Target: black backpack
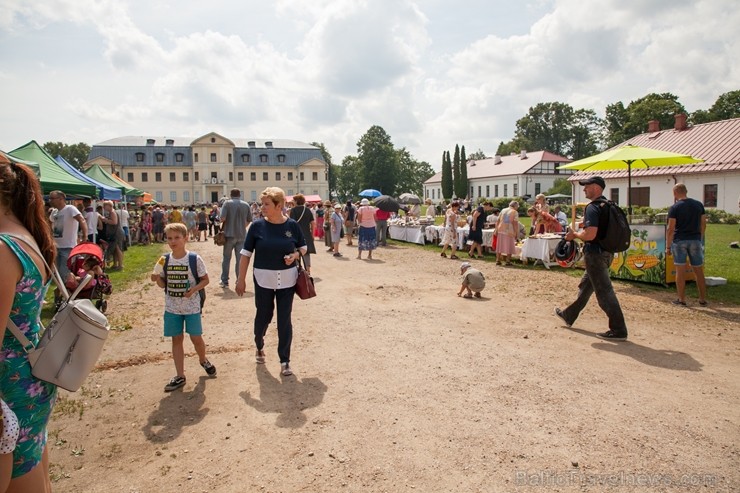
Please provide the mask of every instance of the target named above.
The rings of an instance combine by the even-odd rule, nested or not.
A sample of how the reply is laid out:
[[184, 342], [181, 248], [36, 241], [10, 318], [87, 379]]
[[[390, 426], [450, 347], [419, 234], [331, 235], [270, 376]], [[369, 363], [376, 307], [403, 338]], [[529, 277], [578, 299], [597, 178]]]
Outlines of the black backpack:
[[598, 232], [597, 233], [597, 242], [603, 251], [614, 253], [622, 252], [628, 249], [631, 243], [631, 229], [626, 215], [622, 209], [613, 201], [605, 199], [595, 201], [600, 212]]
[[[200, 278], [198, 274], [197, 267], [197, 254], [193, 252], [188, 252], [188, 258], [190, 271], [192, 272], [196, 282], [196, 284], [200, 282]], [[200, 304], [201, 312], [204, 305], [206, 298], [206, 292], [204, 288], [199, 290], [200, 298]], [[170, 257], [168, 252], [165, 256], [165, 261], [163, 269], [165, 276], [165, 283], [167, 283], [167, 270]]]

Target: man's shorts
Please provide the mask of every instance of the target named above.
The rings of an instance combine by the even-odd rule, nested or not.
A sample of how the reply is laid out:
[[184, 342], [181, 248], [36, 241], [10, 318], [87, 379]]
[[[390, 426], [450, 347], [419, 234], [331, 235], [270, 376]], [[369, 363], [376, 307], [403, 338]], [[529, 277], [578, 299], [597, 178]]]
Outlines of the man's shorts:
[[674, 265], [679, 266], [685, 266], [688, 258], [691, 266], [699, 267], [704, 265], [704, 248], [701, 240], [682, 240], [671, 244], [671, 250], [674, 261]]
[[344, 230], [346, 235], [350, 235], [353, 234], [355, 223], [354, 221], [345, 221], [344, 226]]
[[175, 337], [183, 334], [183, 331], [192, 336], [198, 336], [202, 335], [202, 328], [201, 315], [200, 313], [184, 315], [175, 314], [165, 311], [164, 316], [164, 337]]

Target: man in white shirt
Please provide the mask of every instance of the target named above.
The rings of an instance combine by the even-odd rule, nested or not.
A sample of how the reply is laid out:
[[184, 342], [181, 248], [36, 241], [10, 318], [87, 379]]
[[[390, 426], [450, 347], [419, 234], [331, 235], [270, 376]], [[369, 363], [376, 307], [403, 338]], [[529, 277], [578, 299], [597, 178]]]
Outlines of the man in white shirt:
[[124, 232], [125, 239], [125, 243], [122, 248], [125, 252], [127, 246], [130, 245], [130, 238], [129, 223], [130, 215], [126, 208], [121, 204], [120, 208], [116, 210], [116, 212], [119, 218], [119, 222], [121, 225]]
[[92, 206], [92, 202], [90, 198], [84, 198], [83, 201], [84, 215], [88, 233], [87, 240], [94, 242], [96, 241], [98, 220], [98, 214]]
[[64, 192], [56, 190], [49, 193], [49, 203], [57, 210], [52, 213], [50, 218], [52, 223], [54, 239], [57, 247], [56, 267], [63, 281], [66, 280], [69, 273], [67, 266], [67, 260], [73, 247], [78, 244], [78, 233], [81, 229], [83, 241], [87, 239], [88, 230], [86, 221], [82, 214], [75, 206], [67, 204]]
[[563, 227], [564, 232], [567, 228], [568, 222], [566, 214], [562, 212], [561, 207], [560, 205], [556, 205], [554, 210], [555, 212], [555, 218]]

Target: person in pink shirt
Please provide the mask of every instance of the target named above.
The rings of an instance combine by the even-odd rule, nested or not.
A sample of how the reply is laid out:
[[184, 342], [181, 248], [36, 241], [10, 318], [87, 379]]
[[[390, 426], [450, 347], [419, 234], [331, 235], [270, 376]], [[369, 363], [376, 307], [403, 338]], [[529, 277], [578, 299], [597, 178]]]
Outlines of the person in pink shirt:
[[378, 242], [376, 236], [376, 223], [375, 216], [377, 208], [370, 205], [368, 199], [364, 198], [360, 203], [360, 207], [357, 211], [355, 220], [359, 226], [358, 239], [358, 252], [357, 259], [362, 259], [361, 255], [362, 251], [368, 251], [368, 259], [372, 259], [372, 251], [377, 248]]

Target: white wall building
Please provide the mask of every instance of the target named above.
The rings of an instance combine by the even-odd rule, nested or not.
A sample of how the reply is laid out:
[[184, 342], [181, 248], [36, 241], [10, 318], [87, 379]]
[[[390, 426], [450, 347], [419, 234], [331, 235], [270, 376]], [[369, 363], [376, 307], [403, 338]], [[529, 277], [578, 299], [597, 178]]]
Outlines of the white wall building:
[[[521, 153], [508, 156], [500, 156], [479, 160], [469, 160], [467, 164], [468, 192], [468, 198], [476, 202], [479, 198], [490, 199], [504, 197], [511, 198], [527, 196], [532, 197], [551, 188], [557, 179], [569, 178], [574, 172], [570, 170], [557, 170], [558, 166], [571, 162], [567, 158], [545, 151], [529, 152], [521, 151]], [[432, 199], [435, 204], [443, 200], [441, 183], [443, 174], [439, 172], [423, 183], [424, 197]]]

